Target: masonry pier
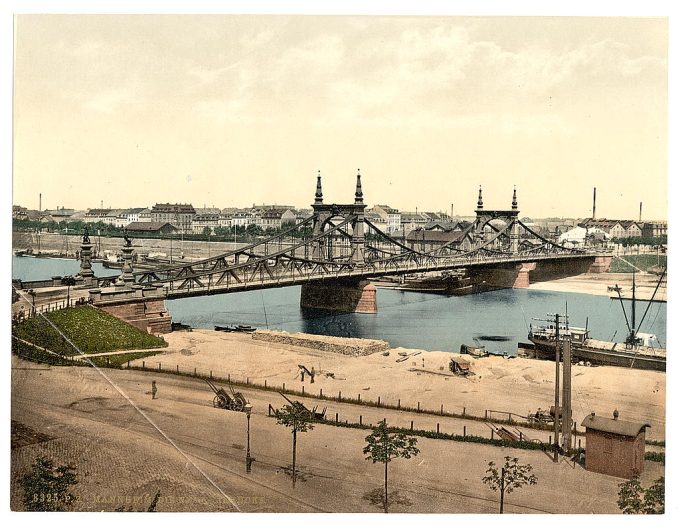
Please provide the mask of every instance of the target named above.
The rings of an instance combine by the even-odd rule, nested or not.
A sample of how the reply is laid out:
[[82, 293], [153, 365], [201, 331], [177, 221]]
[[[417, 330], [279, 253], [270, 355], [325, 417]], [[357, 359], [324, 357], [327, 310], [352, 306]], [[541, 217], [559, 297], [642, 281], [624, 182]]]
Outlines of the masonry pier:
[[376, 287], [366, 280], [337, 279], [333, 280], [314, 281], [302, 285], [300, 305], [303, 308], [309, 308], [341, 312], [351, 312], [373, 314], [377, 313]]

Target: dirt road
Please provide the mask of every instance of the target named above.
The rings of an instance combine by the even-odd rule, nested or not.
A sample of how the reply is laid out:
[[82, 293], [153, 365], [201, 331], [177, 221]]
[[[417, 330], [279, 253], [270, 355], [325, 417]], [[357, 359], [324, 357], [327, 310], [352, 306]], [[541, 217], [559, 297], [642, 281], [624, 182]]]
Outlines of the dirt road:
[[[160, 489], [159, 510], [226, 510], [294, 512], [326, 511], [341, 512], [379, 512], [382, 506], [371, 503], [372, 492], [382, 487], [382, 470], [364, 459], [362, 452], [367, 431], [320, 425], [299, 437], [298, 456], [302, 477], [294, 490], [284, 468], [290, 464], [291, 434], [266, 415], [272, 392], [246, 392], [255, 409], [251, 421], [251, 454], [256, 458], [251, 475], [244, 472], [246, 415], [212, 408], [210, 389], [199, 379], [124, 370], [97, 370], [89, 368], [44, 368], [13, 358], [12, 419], [50, 438], [12, 449], [12, 507], [17, 509], [21, 498], [15, 480], [39, 454], [47, 455], [60, 464], [75, 463], [80, 480], [76, 488], [78, 510], [112, 510], [119, 505], [143, 510], [155, 492]], [[528, 491], [520, 490], [508, 497], [507, 512], [617, 512], [616, 499], [619, 479], [590, 473], [579, 467], [554, 463], [543, 453], [419, 438], [420, 455], [412, 459], [390, 463], [390, 488], [399, 494], [391, 510], [395, 512], [497, 512], [496, 495], [480, 483], [489, 460], [501, 461], [504, 455], [514, 455], [533, 465], [540, 484]], [[647, 462], [644, 479], [651, 480], [663, 472], [661, 465]], [[158, 399], [152, 400], [149, 393], [152, 378], [158, 383]], [[338, 406], [339, 413], [352, 414], [350, 405]], [[396, 421], [396, 413], [389, 412], [388, 422]]]

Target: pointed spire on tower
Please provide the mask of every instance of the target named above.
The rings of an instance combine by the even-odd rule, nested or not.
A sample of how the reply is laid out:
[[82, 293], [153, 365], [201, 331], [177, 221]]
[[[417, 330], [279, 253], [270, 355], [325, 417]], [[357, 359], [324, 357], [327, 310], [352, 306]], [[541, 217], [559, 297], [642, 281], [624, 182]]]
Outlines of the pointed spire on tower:
[[481, 184], [479, 187], [479, 188], [477, 207], [478, 210], [482, 210], [483, 208], [482, 188]]
[[516, 187], [513, 187], [513, 191], [512, 208], [513, 210], [517, 210], [518, 209], [517, 196], [516, 191]]
[[362, 204], [363, 202], [363, 194], [362, 190], [361, 181], [360, 169], [358, 169], [356, 184], [355, 199], [355, 204]]
[[322, 204], [323, 202], [323, 198], [321, 181], [321, 177], [320, 170], [318, 171], [317, 180], [315, 198], [314, 204]]

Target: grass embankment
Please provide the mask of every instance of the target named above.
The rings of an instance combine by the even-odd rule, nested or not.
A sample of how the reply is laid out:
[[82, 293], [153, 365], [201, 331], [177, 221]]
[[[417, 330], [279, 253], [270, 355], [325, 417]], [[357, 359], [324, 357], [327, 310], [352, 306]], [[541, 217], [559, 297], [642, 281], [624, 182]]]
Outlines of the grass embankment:
[[[643, 271], [647, 271], [652, 268], [657, 266], [657, 256], [649, 254], [642, 254], [638, 255], [624, 255], [622, 259], [616, 256], [612, 260], [611, 265], [608, 272], [613, 273], [630, 273], [639, 271], [629, 264], [631, 264]], [[666, 256], [658, 256], [658, 265], [662, 267], [666, 266]]]
[[[91, 306], [83, 305], [38, 316], [25, 321], [13, 328], [13, 334], [26, 341], [64, 356], [78, 355], [78, 353], [59, 332], [66, 336], [84, 353], [89, 354], [123, 350], [156, 349], [168, 346], [165, 340], [142, 331], [133, 326]], [[59, 330], [58, 332], [49, 322], [53, 323]], [[110, 358], [109, 364], [115, 361]]]

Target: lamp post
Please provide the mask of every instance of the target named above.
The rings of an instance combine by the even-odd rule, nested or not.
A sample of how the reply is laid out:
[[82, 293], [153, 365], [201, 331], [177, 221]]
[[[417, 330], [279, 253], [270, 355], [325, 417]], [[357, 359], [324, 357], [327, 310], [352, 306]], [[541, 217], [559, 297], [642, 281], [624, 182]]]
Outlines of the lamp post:
[[246, 463], [246, 472], [249, 473], [251, 472], [251, 465], [252, 461], [250, 453], [250, 419], [253, 406], [249, 403], [245, 404], [245, 409], [247, 420], [247, 440]]
[[32, 300], [30, 313], [31, 317], [36, 315], [35, 300], [35, 292], [33, 289], [29, 289], [28, 288], [27, 293], [31, 296]]

